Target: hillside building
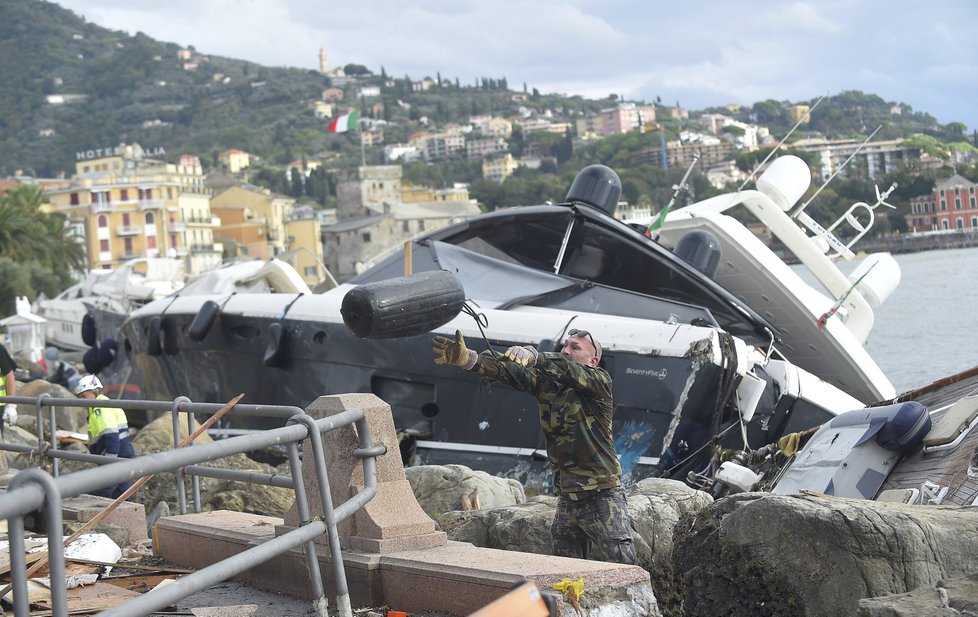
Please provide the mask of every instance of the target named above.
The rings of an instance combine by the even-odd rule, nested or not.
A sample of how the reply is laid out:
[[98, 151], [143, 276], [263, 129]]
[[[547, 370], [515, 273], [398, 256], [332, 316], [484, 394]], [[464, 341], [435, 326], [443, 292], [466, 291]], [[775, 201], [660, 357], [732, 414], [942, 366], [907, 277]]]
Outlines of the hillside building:
[[960, 175], [956, 174], [949, 178], [937, 181], [931, 194], [910, 198], [910, 212], [906, 217], [908, 228], [913, 231], [978, 231], [978, 202], [976, 202], [976, 184]]
[[69, 181], [45, 190], [47, 209], [64, 213], [78, 237], [83, 238], [89, 269], [113, 269], [128, 260], [140, 257], [183, 257], [185, 272], [194, 274], [213, 269], [221, 263], [222, 246], [215, 242], [213, 231], [221, 222], [212, 214], [199, 158], [183, 154], [175, 165], [151, 157], [165, 154], [160, 148], [151, 152], [136, 144], [104, 148], [94, 148], [76, 153], [75, 173]]
[[293, 198], [273, 193], [269, 190], [252, 185], [238, 185], [220, 192], [211, 199], [211, 209], [220, 219], [221, 225], [215, 232], [224, 242], [228, 256], [233, 257], [245, 255], [261, 259], [269, 259], [290, 250], [286, 224], [295, 202]]
[[[443, 193], [422, 187], [407, 187], [402, 189], [400, 166], [365, 166], [349, 174], [337, 184], [338, 201], [337, 224], [322, 227], [325, 266], [340, 283], [353, 277], [380, 253], [398, 247], [405, 241], [421, 233], [433, 231], [481, 212], [475, 201], [467, 198], [467, 188], [456, 187]], [[413, 202], [407, 203], [401, 198], [405, 191]], [[462, 195], [466, 196], [465, 200], [458, 199]]]
[[[814, 153], [819, 157], [820, 172], [822, 180], [829, 179], [856, 152], [848, 166], [839, 172], [839, 176], [845, 177], [857, 174], [869, 179], [879, 179], [886, 174], [897, 170], [915, 161], [928, 166], [933, 158], [919, 147], [903, 146], [903, 140], [887, 140], [870, 142], [863, 145], [861, 140], [851, 139], [830, 140], [819, 138], [810, 138], [796, 141], [790, 145], [791, 148]], [[942, 163], [939, 158], [933, 162]]]
[[251, 156], [249, 153], [235, 149], [229, 149], [219, 154], [219, 159], [221, 163], [230, 173], [234, 174], [250, 166], [250, 160]]

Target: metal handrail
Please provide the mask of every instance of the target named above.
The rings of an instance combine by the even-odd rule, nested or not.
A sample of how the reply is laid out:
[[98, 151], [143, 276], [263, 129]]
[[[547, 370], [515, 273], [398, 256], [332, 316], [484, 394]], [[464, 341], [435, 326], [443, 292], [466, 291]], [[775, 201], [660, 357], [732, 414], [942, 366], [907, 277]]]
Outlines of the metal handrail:
[[[352, 409], [316, 421], [297, 406], [236, 405], [231, 413], [288, 418], [285, 426], [199, 445], [125, 459], [57, 450], [39, 437], [39, 447], [0, 443], [0, 449], [21, 452], [40, 452], [56, 461], [61, 458], [93, 462], [102, 466], [55, 477], [37, 468], [23, 470], [12, 479], [6, 493], [0, 495], [0, 518], [8, 519], [15, 611], [18, 617], [28, 617], [26, 568], [24, 562], [24, 515], [46, 505], [52, 580], [63, 580], [64, 548], [60, 534], [62, 499], [161, 472], [175, 472], [179, 484], [183, 469], [195, 480], [195, 509], [200, 510], [198, 476], [205, 476], [289, 488], [295, 492], [300, 527], [180, 579], [176, 582], [97, 614], [103, 617], [146, 615], [304, 544], [316, 612], [325, 617], [327, 605], [314, 540], [327, 533], [339, 616], [353, 616], [337, 526], [371, 500], [377, 493], [376, 457], [386, 454], [386, 447], [373, 444], [363, 409]], [[359, 446], [350, 455], [362, 460], [364, 489], [337, 507], [333, 506], [321, 433], [356, 424]], [[197, 464], [274, 445], [286, 445], [292, 476], [201, 467]], [[215, 412], [223, 406], [216, 403], [194, 403], [182, 396], [174, 401], [111, 400], [110, 405], [128, 410], [171, 411], [176, 429], [179, 413], [188, 413], [189, 430], [193, 430], [192, 414]], [[60, 399], [44, 395], [37, 397], [0, 397], [0, 402], [36, 406], [39, 430], [42, 434], [41, 408], [51, 407], [51, 442], [56, 442], [55, 406], [91, 408], [93, 402], [83, 399]], [[308, 438], [312, 447], [304, 456], [313, 469], [319, 489], [324, 520], [311, 520], [297, 445]], [[55, 584], [52, 589], [52, 613], [57, 617], [68, 615], [65, 591]], [[179, 440], [179, 430], [175, 430], [175, 440]]]

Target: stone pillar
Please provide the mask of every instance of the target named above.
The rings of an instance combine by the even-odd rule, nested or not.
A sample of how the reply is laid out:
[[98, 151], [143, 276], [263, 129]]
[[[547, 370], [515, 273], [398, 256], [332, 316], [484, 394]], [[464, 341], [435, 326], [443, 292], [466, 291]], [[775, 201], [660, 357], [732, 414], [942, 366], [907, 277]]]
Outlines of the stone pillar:
[[[324, 395], [312, 403], [305, 411], [315, 419], [329, 417], [350, 409], [363, 409], [374, 445], [385, 444], [388, 453], [376, 458], [377, 476], [377, 495], [351, 517], [337, 525], [341, 548], [384, 554], [404, 550], [424, 549], [447, 544], [447, 534], [436, 530], [434, 521], [425, 514], [418, 503], [404, 472], [390, 406], [373, 394]], [[334, 509], [362, 490], [364, 485], [362, 461], [351, 454], [359, 445], [358, 431], [353, 424], [322, 434], [331, 494]], [[312, 447], [308, 440], [304, 444], [303, 478], [311, 517], [323, 515], [320, 493], [312, 462]], [[298, 527], [299, 523], [298, 511], [294, 503], [284, 517], [285, 529]], [[322, 544], [328, 544], [325, 536], [317, 540]]]

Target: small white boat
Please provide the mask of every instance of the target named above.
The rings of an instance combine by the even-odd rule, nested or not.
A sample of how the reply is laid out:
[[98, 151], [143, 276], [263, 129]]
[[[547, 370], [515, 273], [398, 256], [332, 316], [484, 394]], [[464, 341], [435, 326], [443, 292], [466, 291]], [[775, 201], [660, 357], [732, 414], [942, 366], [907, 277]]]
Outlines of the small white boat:
[[167, 258], [139, 258], [125, 262], [118, 269], [105, 271], [90, 271], [82, 281], [68, 288], [53, 298], [39, 297], [32, 306], [33, 313], [47, 319], [46, 343], [62, 349], [75, 351], [87, 350], [94, 344], [84, 330], [92, 325], [85, 325], [85, 315], [91, 315], [93, 309], [127, 316], [135, 308], [157, 298], [163, 297], [181, 288], [184, 283], [182, 260]]

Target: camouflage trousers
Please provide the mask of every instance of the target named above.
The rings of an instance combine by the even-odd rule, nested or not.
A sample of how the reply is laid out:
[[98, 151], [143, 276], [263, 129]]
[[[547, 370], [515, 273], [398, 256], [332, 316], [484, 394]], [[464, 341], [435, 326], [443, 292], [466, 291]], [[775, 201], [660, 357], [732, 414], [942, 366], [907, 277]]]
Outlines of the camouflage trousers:
[[572, 500], [562, 496], [558, 500], [555, 518], [551, 527], [554, 555], [599, 560], [625, 564], [637, 564], [638, 560], [624, 491], [620, 488], [597, 491], [581, 500]]

